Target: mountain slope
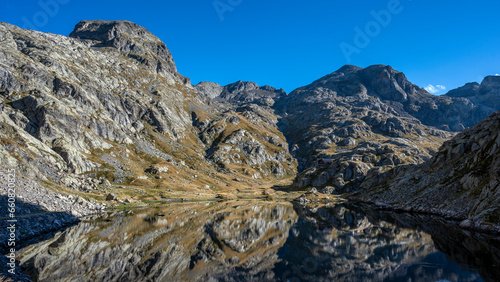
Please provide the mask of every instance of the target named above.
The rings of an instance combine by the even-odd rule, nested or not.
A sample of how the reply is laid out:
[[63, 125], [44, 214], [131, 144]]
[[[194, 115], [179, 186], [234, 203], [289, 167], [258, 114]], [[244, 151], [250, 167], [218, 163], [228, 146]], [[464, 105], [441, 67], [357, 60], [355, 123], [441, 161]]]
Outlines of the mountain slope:
[[[171, 55], [165, 44], [144, 28], [127, 21], [83, 21], [78, 23], [69, 37], [26, 30], [0, 22], [0, 129], [2, 133], [0, 140], [0, 158], [4, 169], [15, 168], [20, 176], [35, 179], [44, 186], [66, 194], [77, 194], [87, 198], [104, 199], [108, 192], [119, 193], [119, 199], [134, 199], [168, 197], [213, 197], [223, 191], [233, 191], [241, 186], [261, 186], [295, 175], [295, 166], [282, 135], [277, 128], [275, 114], [250, 110], [252, 106], [240, 109], [220, 105], [193, 87], [188, 79], [178, 73]], [[220, 128], [209, 133], [198, 126], [209, 119], [209, 128]], [[241, 158], [235, 163], [222, 153], [239, 154]], [[218, 142], [203, 142], [203, 134]], [[236, 166], [221, 169], [220, 162]], [[238, 148], [238, 140], [245, 140], [245, 147]]]
[[[352, 185], [360, 182], [369, 170], [375, 167], [384, 167], [407, 163], [420, 163], [430, 158], [441, 143], [450, 137], [451, 133], [431, 127], [410, 114], [411, 110], [430, 111], [436, 103], [435, 97], [407, 81], [403, 74], [394, 70], [389, 66], [376, 65], [365, 69], [353, 66], [347, 66], [308, 85], [297, 89], [276, 102], [276, 109], [281, 117], [280, 126], [289, 142], [292, 152], [299, 162], [299, 170], [303, 171], [294, 184], [299, 187], [332, 185], [339, 193], [349, 191], [347, 184]], [[316, 161], [320, 158], [333, 158], [333, 164], [326, 168], [315, 168]]]
[[378, 201], [411, 210], [424, 211], [448, 215], [456, 218], [469, 220], [462, 222], [463, 226], [472, 227], [476, 224], [486, 225], [491, 224], [498, 225], [500, 221], [500, 112], [496, 112], [484, 120], [454, 137], [452, 140], [445, 142], [433, 158], [421, 166], [405, 166], [383, 173], [379, 171], [372, 171], [360, 188], [360, 197], [372, 201]]
[[[434, 96], [408, 81], [404, 74], [386, 65], [375, 65], [364, 68], [346, 65], [335, 72], [325, 76], [278, 99], [274, 107], [281, 117], [280, 126], [290, 144], [292, 154], [299, 160], [299, 175], [294, 183], [296, 187], [317, 186], [330, 186], [329, 191], [346, 192], [360, 183], [371, 168], [387, 169], [400, 164], [417, 164], [429, 159], [444, 141], [465, 128], [471, 126], [492, 113], [493, 109], [500, 109], [500, 104], [493, 103], [489, 107], [483, 106], [494, 96], [500, 84], [494, 81], [495, 77], [487, 77], [481, 86], [469, 85], [455, 93], [468, 92], [472, 89], [477, 89], [476, 93], [466, 95]], [[315, 162], [322, 159], [333, 159], [333, 164], [326, 167], [318, 167]]]
[[[200, 140], [209, 148], [206, 152], [206, 157], [217, 165], [220, 170], [229, 173], [242, 170], [244, 174], [249, 175], [254, 179], [258, 179], [272, 175], [279, 177], [290, 177], [296, 175], [296, 162], [290, 155], [287, 142], [277, 125], [279, 119], [271, 107], [277, 97], [285, 96], [287, 92], [268, 86], [259, 86], [253, 82], [240, 81], [224, 86], [210, 82], [202, 82], [194, 87], [207, 98], [213, 106], [219, 110], [220, 115], [210, 117], [205, 111], [196, 111], [192, 113], [195, 127], [198, 131]], [[241, 168], [242, 164], [249, 164], [252, 168]]]

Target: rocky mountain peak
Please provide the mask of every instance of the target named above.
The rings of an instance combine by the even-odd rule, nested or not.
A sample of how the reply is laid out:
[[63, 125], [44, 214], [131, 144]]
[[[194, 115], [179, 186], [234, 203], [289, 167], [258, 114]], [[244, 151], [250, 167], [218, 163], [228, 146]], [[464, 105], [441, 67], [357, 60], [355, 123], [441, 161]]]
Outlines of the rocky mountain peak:
[[[147, 34], [150, 35], [149, 31], [142, 27], [134, 23], [127, 21], [113, 21], [91, 20], [83, 20], [78, 23], [70, 34], [69, 37], [107, 42], [117, 39], [128, 37], [134, 38], [143, 37]], [[112, 46], [117, 48], [120, 46]]]
[[453, 90], [449, 91], [445, 96], [452, 97], [460, 97], [469, 99], [473, 103], [486, 114], [483, 115], [483, 117], [488, 115], [492, 113], [500, 108], [500, 76], [488, 76], [483, 79], [480, 85], [476, 82], [468, 83], [463, 86]]
[[470, 82], [472, 83], [467, 83], [463, 86], [449, 91], [446, 95], [446, 96], [453, 97], [469, 97], [475, 95], [478, 90], [480, 86], [480, 84], [476, 82]]
[[500, 76], [488, 76], [483, 79], [479, 89], [480, 94], [491, 92], [493, 92], [498, 95], [500, 95]]
[[250, 103], [254, 103], [263, 106], [270, 106], [274, 105], [275, 101], [287, 95], [287, 93], [282, 89], [278, 89], [267, 85], [263, 86], [260, 86], [254, 82], [244, 81], [238, 81], [221, 87], [219, 84], [211, 82], [201, 82], [195, 86], [198, 91], [208, 97], [218, 102], [223, 102], [235, 105], [237, 106]]
[[107, 47], [111, 47], [123, 52], [129, 57], [151, 68], [156, 68], [157, 73], [162, 73], [168, 76], [173, 75], [175, 79], [183, 83], [189, 83], [188, 79], [180, 75], [177, 71], [174, 61], [170, 52], [162, 41], [145, 28], [129, 21], [84, 20], [77, 24], [69, 36], [75, 38], [92, 41], [91, 46], [99, 48]]
[[400, 102], [404, 102], [408, 99], [408, 95], [413, 95], [417, 91], [418, 87], [409, 82], [404, 73], [394, 70], [391, 66], [381, 65], [372, 65], [360, 71], [359, 75], [363, 83], [373, 90], [373, 92], [383, 100], [392, 100]]
[[258, 84], [254, 83], [256, 82], [245, 81], [245, 82], [240, 80], [240, 81], [226, 85], [226, 90], [229, 92], [234, 92], [239, 91], [237, 92], [245, 91], [249, 91], [254, 90], [259, 88]]
[[363, 69], [364, 68], [353, 65], [344, 65], [334, 73], [351, 73], [356, 72]]
[[213, 99], [217, 97], [221, 94], [223, 90], [223, 86], [222, 86], [217, 83], [207, 81], [203, 81], [194, 86], [200, 93], [207, 97], [211, 99]]
[[357, 72], [363, 69], [363, 68], [357, 66], [351, 65], [345, 65], [342, 67], [334, 72], [324, 76], [319, 79], [318, 79], [309, 85], [298, 88], [297, 90], [303, 90], [320, 86], [327, 86], [330, 82], [334, 82], [336, 81], [349, 79], [353, 77]]
[[309, 90], [318, 88], [318, 87], [331, 89], [341, 96], [351, 96], [356, 94], [370, 92], [370, 95], [377, 96], [384, 100], [394, 100], [399, 102], [406, 101], [408, 95], [412, 94], [421, 89], [410, 83], [404, 74], [395, 70], [391, 66], [385, 65], [374, 65], [364, 68], [351, 65], [345, 65], [338, 70], [319, 79], [309, 85], [297, 89], [299, 94], [303, 90]]

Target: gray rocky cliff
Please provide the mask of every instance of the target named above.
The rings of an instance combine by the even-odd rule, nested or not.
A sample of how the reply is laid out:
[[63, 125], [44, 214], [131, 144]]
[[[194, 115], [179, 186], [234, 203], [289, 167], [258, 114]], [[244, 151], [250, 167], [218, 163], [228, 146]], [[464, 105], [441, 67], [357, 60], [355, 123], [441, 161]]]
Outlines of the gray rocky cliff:
[[219, 115], [199, 110], [193, 112], [194, 127], [199, 131], [199, 139], [209, 148], [206, 152], [207, 158], [217, 165], [221, 171], [231, 172], [236, 170], [237, 166], [246, 165], [250, 166], [241, 170], [245, 175], [249, 175], [256, 180], [273, 175], [280, 177], [293, 177], [296, 172], [296, 161], [290, 154], [287, 141], [278, 127], [278, 117], [272, 107], [275, 100], [286, 95], [286, 91], [268, 86], [259, 87], [256, 83], [240, 81], [224, 86], [209, 82], [202, 82], [195, 86], [202, 94], [209, 98], [213, 106], [219, 110]]
[[463, 220], [462, 226], [473, 228], [481, 225], [487, 230], [497, 230], [500, 222], [500, 112], [495, 112], [494, 114], [472, 127], [459, 134], [449, 141], [445, 142], [433, 158], [424, 164], [417, 166], [402, 166], [386, 172], [372, 171], [361, 186], [359, 196], [364, 199], [392, 205], [408, 210], [436, 213]]
[[90, 40], [89, 45], [95, 48], [99, 48], [112, 47], [123, 52], [129, 57], [159, 73], [166, 75], [177, 81], [184, 83], [189, 83], [189, 80], [178, 73], [174, 61], [170, 52], [162, 41], [144, 28], [134, 23], [127, 21], [80, 21], [76, 26], [69, 36], [74, 38]]
[[283, 89], [279, 89], [269, 86], [260, 86], [253, 82], [247, 82], [239, 81], [225, 86], [221, 86], [218, 84], [210, 82], [201, 82], [195, 86], [201, 93], [203, 93], [215, 101], [222, 103], [228, 103], [234, 105], [240, 105], [253, 103], [262, 106], [268, 106], [270, 107], [274, 105], [275, 101], [286, 96], [287, 94]]

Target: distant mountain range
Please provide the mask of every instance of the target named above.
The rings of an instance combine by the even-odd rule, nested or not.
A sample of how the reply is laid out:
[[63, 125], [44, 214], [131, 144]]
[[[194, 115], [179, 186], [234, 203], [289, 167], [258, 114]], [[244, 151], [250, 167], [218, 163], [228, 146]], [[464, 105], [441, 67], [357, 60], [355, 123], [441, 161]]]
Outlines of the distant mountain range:
[[[117, 193], [117, 201], [170, 198], [212, 198], [227, 194], [261, 195], [259, 189], [293, 180], [294, 188], [316, 187], [325, 193], [342, 193], [369, 189], [363, 184], [376, 171], [381, 173], [408, 164], [419, 165], [435, 159], [440, 146], [459, 132], [474, 125], [500, 109], [500, 76], [487, 76], [481, 84], [469, 83], [442, 96], [435, 96], [408, 81], [404, 74], [389, 66], [377, 65], [364, 68], [348, 65], [288, 94], [282, 89], [240, 81], [224, 86], [211, 82], [203, 82], [193, 86], [189, 79], [178, 73], [171, 54], [163, 42], [144, 28], [128, 21], [81, 21], [69, 37], [26, 30], [0, 22], [0, 132], [0, 160], [2, 169], [15, 168], [20, 174], [20, 182], [36, 180], [41, 189], [49, 189], [63, 195], [75, 193], [86, 199], [95, 198], [102, 201], [108, 193]], [[327, 167], [318, 167], [316, 162], [321, 159], [329, 159]], [[40, 205], [49, 210], [58, 210], [42, 199]], [[493, 134], [483, 129], [470, 134]]]

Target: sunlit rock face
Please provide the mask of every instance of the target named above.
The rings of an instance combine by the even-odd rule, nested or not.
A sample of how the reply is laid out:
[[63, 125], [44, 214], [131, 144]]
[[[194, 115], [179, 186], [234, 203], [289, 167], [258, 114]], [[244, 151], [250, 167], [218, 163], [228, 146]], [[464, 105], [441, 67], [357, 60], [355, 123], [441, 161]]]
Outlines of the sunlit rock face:
[[[111, 156], [122, 167], [126, 167], [133, 154], [128, 146], [132, 145], [140, 151], [165, 160], [169, 159], [168, 152], [161, 151], [145, 137], [154, 132], [171, 141], [185, 139], [191, 126], [191, 118], [186, 104], [202, 102], [188, 81], [178, 74], [169, 51], [161, 41], [145, 29], [129, 22], [84, 21], [78, 24], [70, 37], [26, 30], [4, 23], [0, 23], [0, 36], [3, 40], [0, 49], [1, 74], [0, 81], [2, 135], [9, 139], [20, 151], [16, 166], [37, 178], [58, 181], [62, 172], [79, 174], [91, 171], [103, 171], [102, 165], [114, 162], [102, 156], [102, 150], [110, 150]], [[4, 158], [13, 157], [7, 149]], [[130, 176], [130, 171], [123, 176], [118, 175], [118, 179]], [[119, 155], [123, 155], [125, 160], [121, 160]]]
[[[297, 164], [288, 151], [288, 144], [277, 126], [277, 117], [271, 107], [274, 98], [285, 95], [284, 91], [267, 86], [260, 87], [253, 83], [237, 83], [222, 88], [217, 100], [200, 87], [194, 88], [188, 79], [179, 74], [170, 51], [160, 39], [143, 27], [127, 21], [95, 21], [79, 22], [69, 36], [65, 36], [26, 30], [0, 22], [0, 143], [0, 167], [16, 169], [21, 177], [36, 181], [43, 187], [58, 185], [86, 193], [106, 195], [106, 190], [120, 184], [139, 189], [160, 187], [162, 191], [181, 194], [189, 190], [190, 197], [213, 198], [217, 193], [207, 190], [206, 186], [225, 189], [237, 188], [234, 179], [240, 179], [239, 183], [250, 183], [259, 185], [294, 177]], [[167, 168], [163, 172], [151, 174], [149, 169], [153, 164]], [[157, 191], [148, 193], [150, 198], [159, 198]], [[67, 194], [74, 195], [76, 191], [69, 190]], [[83, 198], [93, 197], [87, 194]]]
[[[403, 215], [399, 216], [348, 204], [301, 206], [285, 202], [231, 201], [216, 203], [178, 203], [140, 211], [111, 214], [105, 218], [90, 219], [59, 234], [47, 241], [25, 248], [21, 253], [21, 268], [35, 280], [54, 281], [76, 280], [81, 281], [209, 281], [213, 279], [220, 281], [341, 281], [396, 280], [408, 277], [423, 279], [477, 279], [477, 274], [463, 269], [436, 249], [436, 245], [450, 253], [453, 258], [471, 268], [479, 268], [478, 262], [464, 259], [478, 252], [491, 251], [491, 247], [452, 228], [433, 229], [443, 223], [433, 225], [434, 220]], [[484, 271], [483, 275], [495, 275], [489, 271]], [[424, 221], [427, 229], [422, 228]]]

